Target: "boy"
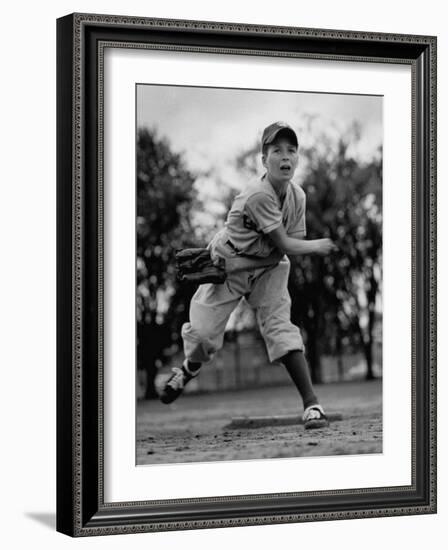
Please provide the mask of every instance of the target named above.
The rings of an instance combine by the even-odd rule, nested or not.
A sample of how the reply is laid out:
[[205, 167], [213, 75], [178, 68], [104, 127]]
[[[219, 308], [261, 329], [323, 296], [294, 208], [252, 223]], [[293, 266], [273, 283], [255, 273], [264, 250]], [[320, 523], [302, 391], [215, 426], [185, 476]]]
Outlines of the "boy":
[[328, 420], [314, 393], [304, 353], [304, 346], [299, 328], [290, 322], [291, 301], [287, 287], [290, 263], [286, 255], [293, 256], [314, 253], [322, 255], [330, 253], [335, 247], [330, 239], [305, 240], [305, 195], [302, 189], [291, 181], [298, 164], [298, 142], [296, 134], [290, 126], [282, 122], [276, 122], [265, 128], [262, 137], [262, 162], [266, 172], [256, 184], [240, 194], [235, 199], [224, 228], [213, 239], [209, 245], [212, 258], [236, 259], [240, 257], [264, 258], [278, 256], [276, 265], [230, 274], [224, 284], [204, 284], [199, 287], [190, 303], [190, 322], [183, 325], [182, 334], [184, 345], [185, 361], [181, 367], [175, 367], [160, 396], [163, 403], [172, 403], [182, 392], [185, 384], [198, 375], [202, 364], [209, 361], [215, 352], [222, 347], [224, 331], [230, 315], [243, 296], [254, 309], [261, 333], [265, 342], [270, 362], [278, 361], [284, 364], [302, 398], [304, 410], [303, 419], [306, 430], [328, 426]]

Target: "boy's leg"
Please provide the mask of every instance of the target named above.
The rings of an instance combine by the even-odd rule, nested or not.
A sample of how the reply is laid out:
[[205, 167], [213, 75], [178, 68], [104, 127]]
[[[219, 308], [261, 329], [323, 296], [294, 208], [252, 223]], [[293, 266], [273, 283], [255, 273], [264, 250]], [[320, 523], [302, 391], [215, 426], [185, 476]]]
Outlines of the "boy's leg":
[[291, 311], [291, 301], [287, 287], [290, 264], [286, 257], [277, 266], [263, 271], [254, 281], [248, 300], [249, 304], [255, 308], [259, 328], [265, 342], [270, 362], [278, 361], [292, 350], [305, 350], [300, 329], [290, 321]]
[[279, 359], [285, 366], [289, 374], [300, 394], [302, 398], [304, 410], [303, 418], [304, 424], [306, 429], [314, 429], [328, 427], [328, 420], [322, 408], [319, 404], [312, 385], [309, 369], [303, 351], [296, 350], [290, 352]]
[[278, 360], [285, 365], [285, 366], [290, 376], [301, 396], [304, 409], [306, 409], [311, 406], [319, 403], [314, 391], [307, 362], [302, 351], [296, 350], [289, 352]]
[[182, 326], [182, 336], [185, 356], [189, 364], [195, 365], [210, 361], [213, 357], [214, 353], [222, 348], [225, 328], [230, 315], [237, 305], [241, 296], [231, 290], [227, 283], [221, 284], [205, 284], [200, 286], [190, 302], [189, 321]]
[[270, 362], [281, 361], [285, 366], [300, 394], [304, 405], [304, 421], [306, 429], [325, 427], [328, 423], [322, 408], [319, 404], [313, 389], [307, 363], [304, 356], [304, 345], [299, 328], [291, 322], [290, 317], [291, 301], [287, 287], [289, 272], [289, 260], [285, 259], [276, 266], [263, 272], [255, 281], [248, 301], [256, 310], [260, 330], [266, 345]]
[[181, 367], [174, 367], [172, 376], [167, 381], [160, 396], [162, 402], [171, 403], [181, 395], [186, 384], [193, 378], [199, 374], [199, 370], [203, 362], [207, 362], [212, 358], [214, 353], [222, 347], [224, 332], [229, 316], [238, 303], [241, 296], [231, 291], [225, 282], [223, 285], [208, 284], [200, 286], [190, 302], [190, 322], [184, 324], [182, 328], [182, 334], [184, 346], [185, 360]]
[[299, 350], [289, 352], [279, 359], [285, 366], [298, 391], [302, 398], [304, 410], [303, 417], [304, 425], [306, 429], [315, 429], [327, 427], [329, 423], [324, 411], [319, 403], [314, 391], [311, 379], [309, 368], [303, 351]]

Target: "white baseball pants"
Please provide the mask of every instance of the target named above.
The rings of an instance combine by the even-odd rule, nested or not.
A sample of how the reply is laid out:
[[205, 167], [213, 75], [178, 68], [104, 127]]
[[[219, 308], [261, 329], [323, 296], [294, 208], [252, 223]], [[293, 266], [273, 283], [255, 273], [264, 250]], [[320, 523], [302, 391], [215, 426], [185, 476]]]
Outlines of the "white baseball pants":
[[[272, 267], [230, 274], [224, 284], [204, 284], [199, 286], [190, 303], [190, 321], [182, 326], [185, 357], [192, 362], [206, 362], [212, 359], [214, 353], [222, 347], [225, 328], [230, 315], [243, 296], [255, 311], [261, 334], [265, 342], [270, 362], [276, 361], [290, 351], [305, 349], [299, 328], [290, 321], [291, 301], [287, 287], [290, 265], [289, 259], [285, 255], [279, 264]], [[217, 234], [209, 246], [213, 255], [227, 258], [237, 256], [228, 244], [225, 230], [224, 230]]]

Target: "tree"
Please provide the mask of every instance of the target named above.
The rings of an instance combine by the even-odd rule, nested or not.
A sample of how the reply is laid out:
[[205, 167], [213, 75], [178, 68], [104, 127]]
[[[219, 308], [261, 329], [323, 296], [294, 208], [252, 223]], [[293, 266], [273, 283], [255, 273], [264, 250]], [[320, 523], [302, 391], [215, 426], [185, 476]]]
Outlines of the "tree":
[[341, 136], [336, 144], [327, 143], [324, 149], [310, 148], [302, 151], [308, 166], [303, 184], [307, 197], [307, 216], [308, 238], [331, 237], [338, 246], [338, 252], [326, 258], [301, 257], [294, 268], [295, 276], [292, 280], [293, 317], [304, 326], [307, 337], [308, 356], [315, 381], [320, 381], [320, 357], [323, 351], [330, 352], [338, 356], [342, 351], [341, 340], [363, 351], [366, 363], [366, 378], [373, 379], [373, 335], [376, 318], [376, 303], [381, 281], [382, 238], [381, 193], [382, 169], [382, 153], [379, 149], [377, 156], [368, 162], [362, 162], [348, 155], [349, 146], [356, 140], [356, 132]]
[[[289, 287], [292, 299], [291, 313], [293, 322], [301, 326], [305, 333], [308, 358], [314, 382], [319, 382], [321, 378], [321, 354], [330, 352], [339, 359], [340, 365], [344, 347], [363, 351], [366, 363], [366, 378], [373, 378], [373, 333], [376, 320], [376, 302], [381, 282], [382, 236], [382, 220], [381, 211], [382, 151], [378, 150], [371, 160], [361, 161], [350, 154], [350, 150], [361, 138], [361, 128], [356, 124], [336, 140], [324, 135], [318, 135], [312, 145], [300, 148], [300, 163], [302, 167], [303, 185], [307, 198], [307, 239], [331, 237], [340, 249], [329, 257], [303, 256], [296, 258], [292, 267]], [[256, 171], [258, 147], [252, 147], [239, 155], [235, 164], [238, 168], [253, 176]]]
[[179, 286], [176, 280], [174, 253], [178, 249], [196, 245], [190, 221], [190, 207], [195, 197], [193, 185], [194, 177], [187, 169], [180, 155], [173, 152], [167, 142], [148, 129], [142, 128], [138, 130], [137, 149], [137, 342], [137, 361], [138, 367], [145, 370], [147, 377], [146, 398], [156, 397], [154, 382], [158, 367], [165, 363], [176, 350], [180, 339], [180, 326], [186, 319], [192, 289]]

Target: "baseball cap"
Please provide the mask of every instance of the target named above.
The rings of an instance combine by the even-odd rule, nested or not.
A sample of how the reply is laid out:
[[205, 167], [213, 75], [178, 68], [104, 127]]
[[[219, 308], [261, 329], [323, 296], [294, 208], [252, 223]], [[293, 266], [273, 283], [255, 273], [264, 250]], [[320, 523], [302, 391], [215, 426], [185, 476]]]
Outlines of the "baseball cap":
[[263, 132], [262, 137], [261, 144], [262, 142], [262, 148], [267, 145], [273, 142], [279, 132], [283, 131], [289, 134], [296, 146], [298, 146], [298, 141], [297, 136], [294, 130], [287, 123], [278, 121], [266, 127]]

